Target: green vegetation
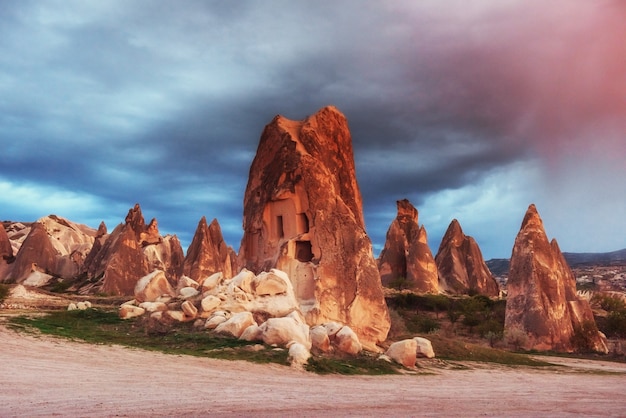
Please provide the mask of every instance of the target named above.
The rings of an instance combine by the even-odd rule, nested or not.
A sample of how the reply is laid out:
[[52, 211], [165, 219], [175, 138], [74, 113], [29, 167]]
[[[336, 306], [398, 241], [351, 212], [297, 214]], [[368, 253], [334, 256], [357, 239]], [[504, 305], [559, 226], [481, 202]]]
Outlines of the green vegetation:
[[[400, 293], [387, 298], [388, 306], [395, 311], [394, 316], [402, 317], [407, 331], [411, 333], [431, 333], [441, 329], [444, 323], [449, 322], [455, 334], [464, 333], [471, 336], [477, 335], [485, 339], [492, 345], [501, 339], [503, 334], [505, 311], [505, 300], [493, 300], [483, 295], [477, 295], [470, 297], [450, 297], [443, 295], [419, 295], [412, 293]], [[460, 327], [456, 325], [460, 320]]]
[[1, 304], [8, 295], [10, 290], [10, 289], [9, 285], [5, 284], [0, 284], [0, 302]]
[[306, 371], [314, 372], [320, 374], [368, 375], [375, 375], [398, 374], [401, 367], [397, 364], [379, 360], [373, 355], [364, 353], [354, 357], [348, 357], [342, 358], [323, 356], [312, 357], [309, 361], [306, 367]]
[[626, 302], [621, 298], [615, 295], [596, 293], [589, 302], [594, 306], [604, 310], [607, 312], [606, 317], [597, 317], [596, 320], [598, 327], [609, 338], [626, 338]]
[[[288, 351], [251, 342], [243, 341], [218, 335], [201, 330], [195, 330], [191, 323], [184, 323], [166, 331], [155, 332], [146, 321], [141, 319], [121, 320], [115, 311], [107, 311], [95, 309], [89, 309], [82, 311], [54, 311], [45, 316], [29, 317], [25, 316], [9, 318], [9, 326], [14, 329], [30, 331], [37, 330], [44, 334], [52, 335], [99, 344], [116, 344], [173, 354], [180, 354], [215, 358], [229, 360], [245, 360], [260, 363], [288, 364]], [[382, 361], [371, 355], [364, 354], [354, 357], [318, 357], [310, 360], [307, 370], [318, 373], [359, 374], [369, 374], [373, 375], [398, 373], [400, 366]]]
[[503, 350], [495, 349], [476, 344], [469, 343], [453, 338], [447, 338], [436, 334], [427, 336], [431, 341], [434, 350], [438, 358], [453, 361], [471, 361], [495, 363], [506, 365], [519, 365], [537, 367], [555, 366], [550, 363], [536, 360], [525, 354], [515, 353]]
[[225, 337], [202, 331], [195, 331], [191, 323], [185, 323], [157, 336], [148, 332], [143, 319], [120, 320], [116, 311], [106, 311], [95, 309], [81, 311], [55, 311], [45, 316], [10, 318], [9, 323], [12, 328], [35, 329], [44, 334], [54, 335], [99, 344], [116, 344], [173, 354], [181, 354], [235, 360], [241, 359], [264, 363], [269, 362], [287, 364], [287, 350], [277, 351], [268, 346], [258, 352], [251, 350], [253, 343]]

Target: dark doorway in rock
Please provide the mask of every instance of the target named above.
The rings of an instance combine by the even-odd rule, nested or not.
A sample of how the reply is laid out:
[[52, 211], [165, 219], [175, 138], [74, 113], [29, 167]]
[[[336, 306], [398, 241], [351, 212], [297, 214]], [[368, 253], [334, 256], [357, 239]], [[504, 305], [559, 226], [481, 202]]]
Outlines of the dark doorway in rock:
[[282, 215], [278, 215], [276, 218], [277, 234], [278, 239], [283, 239], [284, 237], [284, 232], [283, 217]]
[[310, 241], [296, 241], [296, 259], [301, 262], [310, 262], [313, 258], [312, 247]]

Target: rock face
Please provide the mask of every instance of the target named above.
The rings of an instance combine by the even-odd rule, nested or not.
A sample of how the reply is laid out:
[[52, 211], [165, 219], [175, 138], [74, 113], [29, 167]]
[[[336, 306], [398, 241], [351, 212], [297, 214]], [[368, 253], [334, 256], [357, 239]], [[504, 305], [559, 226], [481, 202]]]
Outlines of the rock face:
[[244, 200], [244, 234], [239, 253], [240, 265], [256, 273], [275, 267], [286, 272], [291, 280], [299, 303], [309, 325], [332, 321], [350, 324], [363, 343], [373, 348], [375, 344], [386, 339], [390, 322], [370, 241], [364, 229], [361, 195], [356, 180], [351, 138], [346, 119], [335, 107], [327, 107], [303, 121], [293, 121], [278, 115], [265, 127], [251, 169]]
[[608, 352], [605, 342], [598, 331], [588, 302], [576, 297], [575, 278], [566, 262], [555, 240], [549, 242], [544, 229], [542, 221], [534, 205], [530, 205], [527, 211], [513, 248], [507, 289], [508, 291], [505, 320], [505, 332], [516, 329], [525, 332], [529, 337], [524, 347], [530, 349], [569, 352], [578, 349], [573, 339], [578, 330], [578, 335], [584, 330], [587, 348], [600, 352]]
[[10, 263], [14, 261], [13, 249], [9, 238], [3, 224], [0, 222], [0, 282], [4, 279], [10, 267]]
[[199, 223], [191, 243], [188, 249], [184, 262], [183, 274], [196, 281], [199, 281], [210, 276], [215, 273], [222, 272], [225, 278], [232, 278], [237, 271], [236, 257], [232, 248], [228, 247], [223, 238], [220, 226], [215, 218], [208, 226], [205, 218], [203, 216]]
[[0, 222], [0, 260], [8, 261], [13, 258], [13, 250], [8, 236], [3, 224]]
[[164, 271], [171, 284], [175, 285], [182, 273], [184, 258], [182, 248], [176, 236], [167, 236], [163, 237], [159, 234], [158, 225], [155, 218], [146, 226], [139, 204], [129, 210], [124, 223], [117, 226], [110, 235], [103, 235], [106, 231], [102, 224], [99, 230], [97, 242], [104, 242], [95, 245], [85, 262], [84, 271], [88, 277], [99, 279], [98, 285], [100, 291], [111, 294], [124, 295], [132, 295], [136, 284], [138, 280], [156, 269]]
[[426, 293], [439, 293], [439, 276], [434, 258], [427, 242], [427, 236], [425, 228], [418, 225], [418, 211], [407, 199], [397, 201], [397, 216], [391, 224], [387, 232], [385, 245], [378, 259], [378, 265], [383, 285], [387, 287], [400, 287]]
[[77, 275], [82, 267], [86, 256], [93, 246], [96, 231], [86, 226], [77, 224], [55, 215], [49, 215], [38, 220], [32, 224], [27, 236], [20, 246], [7, 278], [20, 283], [34, 272], [40, 272], [64, 278], [71, 278]]
[[500, 288], [489, 270], [482, 256], [479, 246], [473, 238], [464, 234], [458, 221], [454, 219], [450, 224], [443, 238], [435, 259], [439, 271], [440, 285], [441, 289], [451, 294], [483, 294], [489, 296], [498, 296]]

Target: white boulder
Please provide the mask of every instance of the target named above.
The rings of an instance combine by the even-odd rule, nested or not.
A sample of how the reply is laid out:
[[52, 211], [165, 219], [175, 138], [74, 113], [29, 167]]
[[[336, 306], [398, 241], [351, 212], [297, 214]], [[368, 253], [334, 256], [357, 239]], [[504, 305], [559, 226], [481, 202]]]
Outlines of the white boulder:
[[119, 317], [122, 319], [129, 319], [135, 317], [141, 316], [145, 313], [145, 309], [141, 308], [140, 307], [128, 304], [123, 304], [119, 309]]
[[219, 297], [212, 295], [208, 295], [201, 300], [201, 308], [203, 313], [205, 314], [209, 314], [216, 310], [220, 305], [222, 301]]
[[328, 352], [332, 351], [332, 347], [325, 327], [320, 325], [316, 325], [310, 329], [310, 337], [312, 345], [312, 348], [324, 352]]
[[135, 298], [139, 303], [148, 301], [153, 302], [163, 295], [175, 296], [175, 291], [169, 283], [163, 271], [159, 270], [156, 270], [151, 273], [141, 278], [135, 285], [134, 294]]
[[252, 313], [248, 312], [242, 312], [231, 315], [231, 318], [219, 324], [214, 330], [219, 333], [228, 334], [238, 339], [243, 333], [245, 329], [252, 325], [257, 325], [253, 317]]
[[217, 272], [206, 278], [200, 281], [201, 288], [203, 293], [209, 291], [213, 290], [223, 283], [224, 279], [224, 276], [222, 272]]
[[196, 288], [192, 287], [183, 287], [178, 290], [178, 296], [182, 299], [188, 299], [192, 298], [196, 296], [200, 293]]
[[219, 314], [214, 314], [206, 321], [205, 325], [205, 329], [214, 329], [219, 325], [227, 320], [227, 316]]
[[294, 342], [300, 343], [309, 350], [311, 347], [311, 341], [309, 335], [309, 326], [301, 320], [298, 314], [295, 312], [285, 317], [279, 318], [270, 318], [260, 326], [263, 340], [266, 344], [270, 345], [286, 347], [289, 343]]
[[362, 349], [362, 346], [355, 332], [351, 328], [347, 326], [343, 326], [335, 335], [335, 342], [338, 350], [348, 354], [355, 355], [359, 353]]
[[184, 322], [188, 319], [183, 311], [175, 310], [169, 310], [163, 312], [162, 316], [170, 320], [177, 322]]
[[237, 288], [247, 294], [253, 294], [252, 284], [255, 278], [254, 273], [244, 268], [241, 272], [231, 279], [228, 286], [229, 291], [234, 293], [236, 291], [232, 288]]
[[385, 354], [394, 361], [408, 368], [411, 368], [415, 366], [417, 349], [417, 341], [414, 339], [407, 339], [392, 343], [388, 349]]
[[165, 303], [161, 302], [143, 302], [139, 304], [139, 308], [140, 307], [151, 313], [160, 311], [164, 311], [168, 309], [167, 305]]
[[184, 301], [181, 305], [181, 308], [185, 315], [190, 318], [194, 318], [198, 315], [198, 310], [193, 303], [187, 300], [188, 301]]
[[289, 278], [286, 273], [276, 269], [273, 269], [269, 272], [263, 272], [254, 278], [253, 285], [257, 296], [273, 296], [287, 293], [292, 286]]
[[296, 368], [301, 369], [306, 365], [311, 356], [311, 354], [307, 348], [303, 344], [297, 343], [293, 343], [289, 345], [288, 359], [292, 367]]
[[239, 338], [240, 340], [249, 341], [262, 341], [262, 331], [261, 329], [258, 325], [254, 324], [246, 328]]
[[433, 358], [435, 357], [435, 353], [433, 349], [431, 341], [425, 338], [419, 337], [413, 337], [417, 344], [417, 348], [416, 353], [417, 357]]

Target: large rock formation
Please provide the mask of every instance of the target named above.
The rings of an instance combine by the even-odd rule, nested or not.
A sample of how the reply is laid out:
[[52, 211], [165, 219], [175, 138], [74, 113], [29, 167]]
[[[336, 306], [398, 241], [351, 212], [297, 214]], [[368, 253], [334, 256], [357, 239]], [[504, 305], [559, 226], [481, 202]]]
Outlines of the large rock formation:
[[[600, 352], [608, 352], [604, 339], [598, 331], [588, 301], [576, 297], [575, 278], [566, 262], [555, 240], [549, 242], [544, 229], [542, 221], [534, 205], [530, 205], [525, 216], [513, 247], [507, 289], [508, 293], [506, 306], [505, 331], [520, 330], [526, 333], [529, 338], [523, 347], [528, 349], [561, 351], [566, 352], [587, 348]], [[579, 347], [582, 336], [586, 347]]]
[[6, 274], [9, 269], [10, 264], [14, 261], [13, 249], [10, 240], [4, 227], [3, 223], [0, 223], [0, 282], [2, 281]]
[[365, 232], [360, 191], [356, 180], [351, 138], [346, 119], [335, 107], [327, 107], [303, 121], [293, 121], [278, 115], [265, 127], [252, 165], [244, 200], [244, 232], [239, 255], [241, 265], [257, 273], [275, 267], [288, 273], [307, 321], [311, 325], [331, 321], [346, 323], [355, 330], [363, 343], [369, 348], [386, 339], [390, 323], [378, 272], [369, 238]]
[[225, 278], [232, 278], [237, 273], [236, 256], [231, 248], [227, 246], [223, 238], [220, 226], [217, 220], [214, 218], [210, 225], [207, 225], [206, 218], [203, 216], [200, 221], [186, 255], [184, 262], [183, 274], [196, 281], [200, 281], [205, 278], [217, 272], [222, 272]]
[[389, 287], [400, 287], [426, 293], [437, 293], [439, 289], [439, 276], [434, 258], [428, 245], [425, 227], [418, 225], [418, 210], [406, 199], [397, 201], [397, 216], [391, 224], [387, 232], [385, 245], [378, 259], [378, 265], [383, 285]]
[[72, 278], [78, 274], [83, 265], [86, 256], [92, 247], [96, 231], [84, 225], [77, 224], [55, 215], [49, 215], [38, 220], [30, 226], [28, 234], [20, 246], [12, 266], [5, 279], [20, 283], [33, 272], [40, 272], [63, 278]]
[[119, 224], [110, 235], [106, 235], [106, 228], [102, 223], [99, 229], [97, 243], [85, 262], [84, 271], [89, 278], [96, 279], [100, 291], [111, 294], [126, 295], [132, 295], [136, 284], [140, 278], [157, 269], [164, 271], [168, 279], [174, 285], [181, 276], [184, 259], [182, 248], [177, 237], [168, 235], [163, 237], [159, 234], [157, 221], [153, 219], [147, 226], [140, 207], [137, 203], [128, 213], [124, 224]]
[[499, 296], [499, 287], [482, 256], [479, 246], [473, 238], [464, 234], [458, 221], [454, 219], [450, 224], [443, 238], [435, 259], [439, 272], [440, 286], [442, 290], [452, 294], [483, 294], [489, 296]]

